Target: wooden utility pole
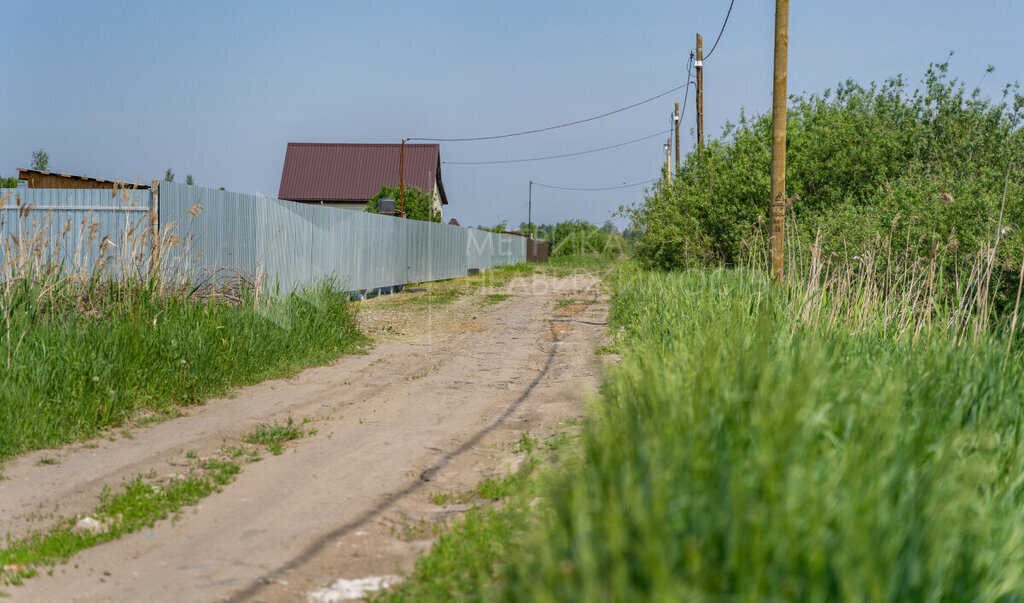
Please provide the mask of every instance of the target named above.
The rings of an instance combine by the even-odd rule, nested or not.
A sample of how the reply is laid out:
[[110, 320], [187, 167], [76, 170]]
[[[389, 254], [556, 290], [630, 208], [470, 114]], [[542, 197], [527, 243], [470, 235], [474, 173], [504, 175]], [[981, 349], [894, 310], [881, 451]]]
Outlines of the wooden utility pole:
[[672, 179], [671, 158], [671, 144], [672, 140], [671, 135], [665, 144], [666, 156], [666, 162], [665, 166], [666, 174], [666, 182], [671, 184]]
[[531, 180], [529, 183], [528, 210], [528, 237], [532, 239], [534, 236], [532, 228], [532, 187], [533, 183]]
[[674, 124], [675, 150], [675, 167], [677, 171], [680, 166], [680, 145], [679, 134], [680, 122], [679, 103], [677, 100], [675, 103], [673, 118]]
[[770, 241], [772, 273], [775, 278], [781, 280], [784, 270], [785, 209], [786, 201], [785, 173], [786, 163], [787, 81], [788, 33], [789, 0], [776, 0], [774, 63], [772, 119], [772, 152], [771, 175], [770, 220]]
[[151, 277], [157, 277], [160, 263], [161, 239], [159, 220], [159, 192], [160, 180], [154, 179], [151, 182], [151, 213], [150, 217], [151, 223]]
[[404, 205], [404, 155], [406, 138], [403, 138], [401, 143], [400, 164], [400, 179], [401, 217], [405, 218]]
[[697, 146], [698, 152], [703, 148], [704, 142], [703, 79], [703, 50], [702, 46], [703, 40], [702, 35], [696, 34], [696, 53], [694, 65], [696, 69], [696, 109], [697, 131]]

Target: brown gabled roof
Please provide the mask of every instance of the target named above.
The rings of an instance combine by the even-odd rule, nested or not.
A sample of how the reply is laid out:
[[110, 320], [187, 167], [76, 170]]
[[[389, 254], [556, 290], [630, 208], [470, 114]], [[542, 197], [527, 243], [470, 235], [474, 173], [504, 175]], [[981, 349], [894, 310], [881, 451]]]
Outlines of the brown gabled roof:
[[[302, 201], [365, 201], [377, 194], [382, 186], [398, 187], [400, 182], [401, 144], [358, 144], [288, 143], [278, 197], [285, 200]], [[429, 192], [433, 190], [436, 183], [444, 206], [448, 203], [441, 180], [439, 144], [409, 144], [405, 146], [405, 184]]]

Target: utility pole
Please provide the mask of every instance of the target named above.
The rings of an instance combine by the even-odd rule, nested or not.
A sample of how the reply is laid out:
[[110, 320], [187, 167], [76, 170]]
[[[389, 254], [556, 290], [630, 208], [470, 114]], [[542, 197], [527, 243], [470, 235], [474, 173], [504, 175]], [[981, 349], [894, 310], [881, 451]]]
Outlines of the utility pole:
[[671, 140], [672, 142], [671, 135], [665, 143], [666, 159], [665, 167], [666, 177], [666, 182], [670, 185], [672, 180], [671, 159]]
[[680, 166], [680, 145], [679, 136], [680, 120], [679, 103], [677, 100], [675, 103], [673, 118], [674, 124], [675, 150], [675, 167], [677, 171]]
[[159, 271], [160, 262], [161, 240], [159, 218], [159, 190], [160, 180], [154, 179], [151, 182], [151, 213], [150, 217], [151, 223], [151, 276], [156, 276]]
[[404, 205], [404, 156], [406, 139], [404, 137], [401, 144], [400, 163], [400, 180], [401, 216], [405, 218]]
[[529, 182], [528, 221], [528, 237], [532, 239], [534, 237], [532, 229], [532, 187], [533, 183], [532, 181]]
[[697, 147], [699, 153], [702, 149], [704, 144], [704, 123], [703, 100], [703, 39], [701, 35], [697, 33], [696, 38], [696, 55], [694, 65], [696, 69], [696, 109], [697, 131]]
[[772, 124], [772, 152], [771, 177], [770, 222], [771, 271], [774, 277], [779, 281], [783, 277], [784, 267], [785, 207], [786, 202], [785, 171], [786, 165], [787, 81], [788, 33], [789, 0], [776, 0]]

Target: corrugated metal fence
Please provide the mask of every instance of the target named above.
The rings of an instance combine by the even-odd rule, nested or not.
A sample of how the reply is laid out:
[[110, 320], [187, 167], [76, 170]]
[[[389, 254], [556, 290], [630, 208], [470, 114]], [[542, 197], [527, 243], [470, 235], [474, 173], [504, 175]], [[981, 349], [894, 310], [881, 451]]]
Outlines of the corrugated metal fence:
[[270, 285], [283, 291], [332, 276], [347, 290], [372, 290], [419, 282], [465, 276], [470, 268], [486, 269], [499, 265], [526, 261], [526, 239], [442, 224], [408, 220], [330, 207], [304, 204], [258, 196], [164, 182], [159, 189], [159, 215], [163, 236], [171, 229], [196, 252], [191, 261], [194, 274], [213, 272], [223, 268], [233, 268], [249, 274], [266, 274]]
[[[162, 245], [161, 263], [167, 276], [197, 281], [223, 271], [266, 276], [266, 284], [284, 291], [333, 276], [347, 290], [372, 290], [419, 282], [466, 276], [468, 268], [483, 269], [526, 261], [526, 239], [442, 224], [423, 222], [165, 182], [160, 185], [158, 208], [161, 236], [176, 243]], [[150, 190], [0, 189], [0, 245], [0, 278], [31, 263], [41, 267], [54, 262], [73, 274], [90, 273], [101, 259], [106, 272], [114, 276], [144, 276], [150, 271], [152, 200]]]
[[151, 199], [149, 190], [49, 189], [0, 189], [0, 278], [9, 277], [12, 273], [23, 274], [32, 266], [37, 269], [59, 263], [70, 274], [90, 273], [101, 258], [108, 274], [142, 276], [148, 272], [150, 247], [146, 242], [146, 232], [151, 223]]

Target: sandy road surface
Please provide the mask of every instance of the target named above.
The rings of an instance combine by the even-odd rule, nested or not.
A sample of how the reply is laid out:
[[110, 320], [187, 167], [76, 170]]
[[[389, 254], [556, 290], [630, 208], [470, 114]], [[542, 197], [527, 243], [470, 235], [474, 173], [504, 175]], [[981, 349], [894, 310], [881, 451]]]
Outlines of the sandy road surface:
[[[294, 442], [284, 454], [246, 465], [238, 479], [177, 519], [82, 552], [52, 572], [5, 589], [16, 600], [64, 601], [129, 600], [137, 601], [300, 600], [333, 580], [407, 572], [430, 542], [430, 527], [466, 509], [458, 506], [439, 507], [430, 502], [430, 493], [470, 489], [486, 475], [507, 473], [522, 459], [513, 446], [525, 430], [537, 434], [582, 414], [584, 396], [597, 387], [600, 362], [593, 352], [604, 336], [606, 309], [592, 276], [557, 278], [539, 275], [510, 282], [508, 299], [484, 307], [479, 293], [436, 308], [423, 306], [392, 320], [368, 302], [360, 320], [387, 337], [367, 354], [347, 357], [329, 366], [306, 370], [294, 377], [240, 389], [230, 398], [213, 400], [180, 418], [135, 430], [131, 437], [30, 454], [8, 465], [0, 489], [0, 532], [20, 533], [51, 521], [44, 514], [75, 515], [93, 508], [104, 485], [117, 486], [124, 477], [152, 471], [172, 475], [188, 449], [211, 455], [225, 442], [234, 443], [262, 422], [312, 416], [317, 435]], [[568, 297], [593, 301], [556, 309], [554, 301]], [[37, 464], [45, 456], [58, 458], [57, 465]]]

